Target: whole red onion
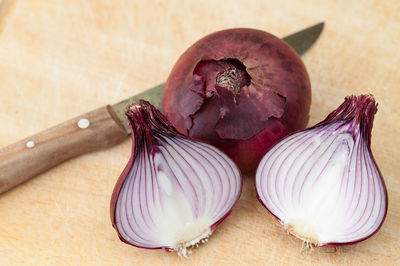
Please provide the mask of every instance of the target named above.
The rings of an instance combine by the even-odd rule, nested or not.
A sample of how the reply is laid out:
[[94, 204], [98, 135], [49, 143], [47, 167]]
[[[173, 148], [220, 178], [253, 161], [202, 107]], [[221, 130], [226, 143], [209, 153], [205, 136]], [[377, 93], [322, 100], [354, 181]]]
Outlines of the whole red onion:
[[271, 146], [280, 140], [290, 132], [304, 128], [308, 121], [311, 98], [311, 88], [309, 78], [305, 67], [297, 53], [287, 44], [280, 39], [266, 32], [253, 29], [242, 28], [218, 31], [201, 39], [194, 44], [179, 58], [166, 82], [162, 102], [163, 112], [172, 124], [182, 133], [191, 137], [205, 141], [220, 148], [230, 156], [244, 172], [254, 170], [261, 158]]

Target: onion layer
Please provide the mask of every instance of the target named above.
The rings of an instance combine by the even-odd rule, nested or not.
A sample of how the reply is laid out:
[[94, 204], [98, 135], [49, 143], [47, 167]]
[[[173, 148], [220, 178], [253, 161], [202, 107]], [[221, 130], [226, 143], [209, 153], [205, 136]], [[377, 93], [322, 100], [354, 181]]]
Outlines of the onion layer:
[[177, 132], [160, 112], [147, 102], [141, 100], [139, 104], [131, 105], [126, 113], [132, 127], [132, 155], [126, 167], [117, 182], [111, 200], [111, 217], [112, 223], [122, 241], [135, 246], [145, 248], [163, 248], [169, 250], [176, 250], [181, 255], [186, 255], [186, 249], [209, 237], [218, 224], [228, 216], [241, 193], [242, 181], [240, 173], [236, 166], [224, 153], [209, 145], [189, 139]]
[[321, 246], [328, 245], [332, 246], [355, 243], [368, 238], [378, 231], [384, 220], [387, 212], [387, 194], [384, 182], [371, 152], [370, 144], [373, 119], [377, 110], [377, 106], [372, 96], [361, 95], [347, 97], [344, 102], [323, 121], [312, 127], [288, 136], [273, 147], [262, 159], [256, 171], [255, 184], [258, 198], [271, 214], [275, 216], [289, 233], [301, 239], [311, 246]]

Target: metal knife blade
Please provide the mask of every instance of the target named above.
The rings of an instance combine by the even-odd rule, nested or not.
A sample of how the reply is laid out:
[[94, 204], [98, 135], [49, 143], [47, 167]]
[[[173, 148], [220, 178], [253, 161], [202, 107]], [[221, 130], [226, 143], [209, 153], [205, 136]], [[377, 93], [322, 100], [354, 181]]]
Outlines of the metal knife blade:
[[[125, 115], [126, 107], [131, 103], [143, 99], [148, 101], [153, 104], [157, 108], [161, 108], [161, 102], [163, 91], [164, 83], [159, 85], [115, 104], [111, 105], [109, 109], [115, 121], [129, 134], [131, 133], [131, 128], [129, 125]], [[300, 55], [304, 54], [315, 42], [318, 38], [323, 30], [324, 22], [322, 22], [282, 38], [288, 44]]]
[[320, 35], [322, 31], [324, 26], [324, 22], [322, 22], [315, 25], [298, 32], [292, 34], [283, 38], [282, 40], [283, 40], [287, 43], [300, 55], [304, 54], [309, 48], [313, 45]]

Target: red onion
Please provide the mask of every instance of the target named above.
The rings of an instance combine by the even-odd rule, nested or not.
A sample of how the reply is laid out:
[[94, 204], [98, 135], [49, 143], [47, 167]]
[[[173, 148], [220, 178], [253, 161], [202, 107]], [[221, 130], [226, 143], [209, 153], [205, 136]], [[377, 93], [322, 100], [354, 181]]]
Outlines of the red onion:
[[290, 46], [280, 39], [266, 32], [258, 30], [241, 28], [219, 31], [203, 38], [191, 46], [179, 59], [175, 65], [165, 85], [162, 103], [163, 112], [180, 133], [205, 141], [220, 148], [230, 156], [243, 171], [251, 171], [255, 169], [260, 159], [270, 147], [290, 132], [304, 128], [307, 124], [311, 98], [311, 91], [309, 78], [306, 70], [300, 58]]
[[386, 216], [388, 200], [385, 185], [380, 172], [371, 152], [371, 134], [374, 116], [377, 110], [377, 106], [372, 96], [362, 95], [347, 97], [344, 102], [323, 121], [312, 127], [288, 136], [273, 147], [262, 159], [256, 171], [255, 184], [259, 200], [271, 214], [275, 216], [289, 233], [305, 241], [306, 246], [334, 246], [354, 243], [367, 239], [379, 230]]
[[122, 241], [135, 246], [150, 249], [163, 248], [170, 251], [175, 250], [181, 255], [186, 255], [187, 248], [204, 241], [229, 214], [240, 195], [242, 186], [242, 178], [237, 166], [222, 152], [213, 146], [189, 139], [177, 132], [161, 113], [146, 101], [141, 101], [130, 106], [126, 113], [132, 127], [132, 156], [117, 182], [111, 200], [111, 217], [112, 223]]

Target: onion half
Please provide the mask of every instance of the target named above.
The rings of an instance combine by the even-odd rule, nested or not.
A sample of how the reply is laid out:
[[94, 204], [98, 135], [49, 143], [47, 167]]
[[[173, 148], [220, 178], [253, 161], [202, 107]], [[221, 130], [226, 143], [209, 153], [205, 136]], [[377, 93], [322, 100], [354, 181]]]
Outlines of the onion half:
[[255, 182], [256, 189], [259, 200], [271, 214], [275, 216], [289, 233], [306, 242], [306, 246], [333, 246], [356, 243], [368, 238], [378, 231], [386, 217], [388, 200], [386, 188], [379, 169], [376, 164], [370, 148], [373, 119], [377, 110], [377, 106], [372, 96], [361, 95], [346, 97], [344, 102], [323, 121], [312, 127], [298, 132], [287, 137], [275, 145], [262, 159], [256, 171]]
[[218, 224], [228, 216], [240, 195], [242, 186], [242, 180], [240, 172], [235, 164], [222, 152], [210, 145], [190, 139], [178, 133], [175, 129], [159, 111], [146, 101], [141, 101], [137, 104], [133, 104], [129, 107], [126, 113], [132, 127], [132, 156], [117, 182], [111, 200], [111, 217], [112, 223], [122, 241], [129, 244], [139, 247], [152, 249], [161, 248], [171, 251], [175, 250], [181, 255], [186, 256], [187, 248], [195, 245], [209, 237]]

